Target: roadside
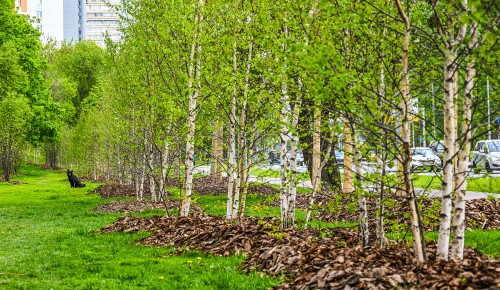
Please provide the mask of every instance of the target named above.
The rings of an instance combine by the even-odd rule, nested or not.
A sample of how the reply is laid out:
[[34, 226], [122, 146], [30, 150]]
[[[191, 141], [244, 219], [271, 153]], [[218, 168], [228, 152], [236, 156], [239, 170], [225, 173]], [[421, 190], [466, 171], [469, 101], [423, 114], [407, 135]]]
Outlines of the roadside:
[[[485, 192], [467, 191], [466, 196], [466, 200], [480, 199], [487, 198], [491, 198], [500, 199], [500, 194], [496, 194]], [[440, 198], [442, 194], [442, 190], [437, 189], [433, 189], [415, 188], [416, 195], [423, 195], [427, 196], [431, 198]], [[281, 184], [281, 179], [273, 177], [266, 177], [250, 176], [249, 179], [250, 182], [258, 182], [279, 185]], [[200, 173], [198, 174], [208, 175], [210, 171], [210, 166], [206, 165], [198, 166], [194, 169], [194, 173]], [[300, 187], [312, 188], [311, 180], [299, 180], [297, 185]], [[261, 168], [278, 171], [280, 170], [280, 165], [266, 165]], [[307, 167], [303, 166], [299, 166], [297, 172], [307, 172]], [[371, 168], [368, 163], [364, 163], [364, 168], [369, 174]], [[482, 174], [475, 174], [471, 171], [469, 177], [474, 178], [480, 177]], [[500, 177], [500, 173], [489, 174], [490, 177], [495, 178]], [[430, 175], [435, 175], [435, 173], [427, 173]]]

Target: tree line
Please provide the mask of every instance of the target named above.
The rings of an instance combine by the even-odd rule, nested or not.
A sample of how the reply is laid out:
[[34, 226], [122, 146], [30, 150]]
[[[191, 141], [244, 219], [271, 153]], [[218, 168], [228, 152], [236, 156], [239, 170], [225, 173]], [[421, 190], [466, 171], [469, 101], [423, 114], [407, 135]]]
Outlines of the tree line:
[[[221, 180], [225, 174], [228, 180], [226, 218], [236, 219], [244, 215], [251, 167], [266, 160], [269, 149], [277, 151], [281, 159], [280, 219], [284, 228], [294, 226], [297, 191], [297, 153], [302, 152], [313, 184], [305, 223], [310, 219], [317, 195], [324, 192], [354, 196], [358, 204], [361, 244], [384, 246], [384, 198], [394, 193], [408, 198], [416, 258], [421, 262], [426, 259], [420, 211], [412, 181], [410, 149], [420, 143], [443, 140], [444, 148], [438, 258], [445, 260], [463, 258], [466, 178], [471, 146], [475, 140], [484, 138], [493, 127], [486, 113], [486, 80], [496, 86], [498, 81], [499, 4], [495, 1], [331, 1], [197, 1], [125, 0], [116, 8], [121, 16], [122, 40], [118, 43], [107, 42], [106, 49], [89, 42], [39, 44], [39, 31], [31, 27], [28, 19], [15, 13], [8, 0], [1, 0], [0, 30], [9, 32], [0, 36], [0, 78], [2, 170], [7, 181], [21, 159], [20, 153], [41, 148], [48, 167], [75, 167], [95, 179], [134, 185], [138, 199], [164, 200], [169, 194], [164, 187], [173, 176], [182, 182], [180, 215], [189, 216], [193, 186], [193, 173], [197, 162], [210, 161], [210, 173]], [[369, 236], [367, 198], [377, 199], [375, 238]], [[376, 164], [376, 173], [366, 173], [361, 165], [364, 159]], [[335, 151], [344, 151], [343, 177], [336, 162]], [[496, 115], [499, 96], [494, 90], [490, 97]], [[385, 170], [389, 165], [397, 168], [396, 178]]]

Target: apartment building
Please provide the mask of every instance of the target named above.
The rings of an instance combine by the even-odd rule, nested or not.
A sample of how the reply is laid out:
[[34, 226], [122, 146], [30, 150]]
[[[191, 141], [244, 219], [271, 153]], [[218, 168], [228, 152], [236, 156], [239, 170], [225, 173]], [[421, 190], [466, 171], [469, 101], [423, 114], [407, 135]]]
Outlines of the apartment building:
[[37, 19], [34, 26], [39, 28], [42, 33], [42, 41], [45, 42], [52, 38], [59, 42], [63, 41], [72, 42], [79, 41], [83, 39], [92, 40], [101, 46], [105, 45], [104, 39], [106, 34], [116, 43], [120, 38], [119, 25], [119, 17], [113, 8], [120, 3], [120, 0], [15, 0], [18, 13], [22, 14], [26, 14]]
[[93, 40], [99, 45], [104, 46], [105, 35], [108, 35], [113, 42], [117, 42], [120, 38], [119, 25], [119, 17], [115, 10], [116, 6], [120, 4], [120, 0], [86, 0], [85, 11], [84, 13], [85, 17], [83, 23], [85, 23], [84, 28], [84, 39]]

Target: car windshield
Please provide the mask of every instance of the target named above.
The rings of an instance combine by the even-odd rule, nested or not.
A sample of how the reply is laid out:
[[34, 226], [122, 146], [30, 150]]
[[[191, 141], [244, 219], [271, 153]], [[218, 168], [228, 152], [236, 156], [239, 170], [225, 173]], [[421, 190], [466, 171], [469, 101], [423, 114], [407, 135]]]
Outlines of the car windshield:
[[488, 146], [489, 152], [500, 152], [500, 141], [496, 141], [498, 142], [494, 142], [488, 143]]
[[413, 149], [412, 154], [413, 155], [421, 155], [423, 156], [432, 155], [432, 150], [425, 148], [415, 148], [417, 149]]

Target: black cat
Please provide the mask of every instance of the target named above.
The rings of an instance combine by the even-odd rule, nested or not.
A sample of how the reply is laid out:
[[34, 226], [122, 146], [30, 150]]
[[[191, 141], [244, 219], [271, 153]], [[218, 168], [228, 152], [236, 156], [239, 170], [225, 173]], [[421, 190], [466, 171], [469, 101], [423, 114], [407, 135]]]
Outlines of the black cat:
[[81, 188], [86, 186], [86, 185], [81, 183], [77, 177], [73, 174], [73, 170], [67, 170], [67, 173], [68, 179], [71, 185], [71, 188], [76, 188], [80, 187]]

